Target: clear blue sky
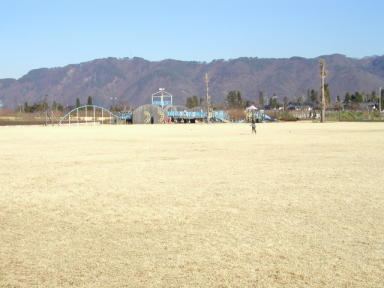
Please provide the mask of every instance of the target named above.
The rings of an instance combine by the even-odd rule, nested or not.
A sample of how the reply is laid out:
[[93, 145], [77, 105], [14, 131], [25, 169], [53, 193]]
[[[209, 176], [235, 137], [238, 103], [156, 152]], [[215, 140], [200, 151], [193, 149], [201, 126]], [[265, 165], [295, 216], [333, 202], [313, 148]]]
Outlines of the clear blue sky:
[[295, 56], [312, 57], [328, 54], [338, 53], [357, 58], [374, 55], [384, 55], [384, 0], [327, 0], [323, 1], [311, 0], [211, 0], [151, 0], [130, 1], [105, 0], [0, 0], [0, 78], [18, 78], [35, 68], [60, 66], [87, 61], [97, 58], [114, 57], [142, 57], [149, 60], [160, 60], [168, 58], [184, 60], [210, 61], [214, 59], [228, 59], [240, 57], [260, 57], [279, 58]]

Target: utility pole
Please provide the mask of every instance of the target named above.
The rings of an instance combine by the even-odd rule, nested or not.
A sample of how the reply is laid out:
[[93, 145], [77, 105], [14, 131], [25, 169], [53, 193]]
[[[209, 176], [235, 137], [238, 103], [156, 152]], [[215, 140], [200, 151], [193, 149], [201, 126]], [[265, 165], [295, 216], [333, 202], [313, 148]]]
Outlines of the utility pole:
[[209, 82], [208, 73], [205, 73], [205, 77], [206, 91], [206, 98], [207, 114], [207, 123], [209, 123], [210, 109], [210, 104], [209, 87]]
[[382, 99], [381, 93], [382, 89], [382, 87], [379, 87], [379, 113], [381, 113], [382, 109], [381, 105]]
[[321, 87], [321, 123], [325, 122], [325, 110], [326, 106], [325, 95], [325, 78], [327, 75], [327, 73], [325, 69], [325, 62], [324, 60], [320, 60], [320, 69]]

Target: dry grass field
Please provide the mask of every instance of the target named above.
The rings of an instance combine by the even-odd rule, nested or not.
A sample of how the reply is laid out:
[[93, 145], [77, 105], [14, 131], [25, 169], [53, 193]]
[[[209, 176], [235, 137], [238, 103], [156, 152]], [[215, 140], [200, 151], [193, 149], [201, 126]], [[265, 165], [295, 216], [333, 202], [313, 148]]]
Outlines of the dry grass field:
[[184, 125], [161, 125], [42, 127], [0, 127], [0, 288], [37, 287], [323, 287], [384, 287], [384, 123], [271, 123], [257, 125], [258, 136], [251, 135], [251, 128], [248, 124]]

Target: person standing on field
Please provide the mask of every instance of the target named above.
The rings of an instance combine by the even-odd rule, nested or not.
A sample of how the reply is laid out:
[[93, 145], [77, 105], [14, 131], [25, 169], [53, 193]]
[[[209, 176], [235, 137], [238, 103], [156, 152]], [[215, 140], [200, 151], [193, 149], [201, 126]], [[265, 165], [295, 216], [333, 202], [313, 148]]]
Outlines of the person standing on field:
[[252, 134], [255, 134], [256, 136], [256, 124], [254, 120], [252, 120], [252, 125], [251, 123], [252, 130]]

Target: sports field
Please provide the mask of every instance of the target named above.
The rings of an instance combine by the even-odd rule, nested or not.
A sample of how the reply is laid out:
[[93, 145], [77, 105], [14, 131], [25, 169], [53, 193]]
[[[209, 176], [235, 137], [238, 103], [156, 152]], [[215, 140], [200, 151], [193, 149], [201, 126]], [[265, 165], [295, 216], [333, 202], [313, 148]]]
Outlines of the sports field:
[[257, 136], [251, 135], [250, 124], [221, 124], [41, 127], [0, 127], [0, 288], [36, 287], [329, 287], [384, 288], [384, 123], [266, 123], [257, 125]]

